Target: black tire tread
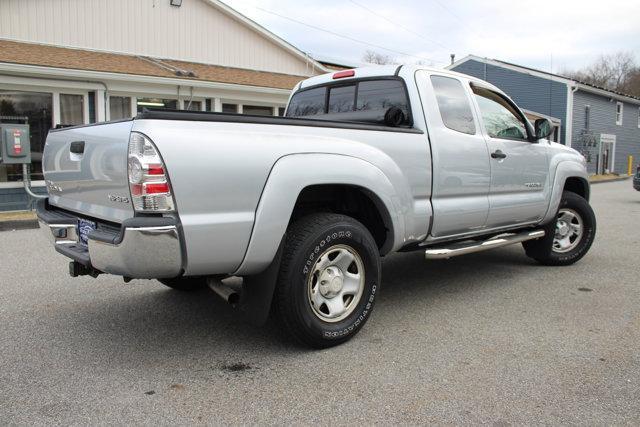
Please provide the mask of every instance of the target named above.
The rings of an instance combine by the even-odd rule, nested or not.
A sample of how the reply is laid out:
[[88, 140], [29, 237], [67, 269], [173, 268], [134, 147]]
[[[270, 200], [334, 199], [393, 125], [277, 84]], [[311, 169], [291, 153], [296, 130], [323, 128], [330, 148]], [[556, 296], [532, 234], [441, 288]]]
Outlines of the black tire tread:
[[523, 243], [527, 256], [544, 265], [551, 266], [564, 266], [571, 265], [580, 260], [588, 251], [595, 238], [596, 228], [596, 221], [595, 216], [587, 200], [574, 192], [565, 191], [562, 196], [561, 205], [567, 201], [572, 205], [581, 205], [586, 211], [590, 218], [588, 218], [592, 223], [592, 238], [583, 249], [577, 257], [569, 258], [559, 256], [552, 251], [552, 247], [555, 230], [555, 217], [550, 223], [545, 225], [544, 229], [546, 233], [545, 237], [540, 239], [526, 242]]
[[324, 348], [337, 345], [348, 340], [350, 336], [328, 342], [310, 339], [298, 322], [290, 316], [288, 308], [293, 305], [292, 294], [289, 290], [290, 284], [284, 282], [285, 278], [289, 277], [295, 256], [311, 237], [320, 229], [339, 222], [348, 222], [352, 225], [358, 225], [368, 234], [368, 230], [364, 226], [354, 219], [345, 215], [330, 213], [315, 213], [303, 217], [295, 221], [289, 228], [287, 232], [273, 304], [273, 314], [283, 330], [287, 332], [300, 342], [315, 348]]

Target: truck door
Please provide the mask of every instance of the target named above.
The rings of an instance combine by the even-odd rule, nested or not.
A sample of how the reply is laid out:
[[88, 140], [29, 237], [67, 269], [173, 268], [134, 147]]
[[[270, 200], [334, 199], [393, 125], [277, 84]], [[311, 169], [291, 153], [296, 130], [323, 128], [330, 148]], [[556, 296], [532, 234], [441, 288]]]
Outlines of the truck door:
[[426, 119], [427, 120], [433, 161], [433, 179], [432, 194], [433, 220], [430, 233], [434, 237], [449, 236], [471, 232], [484, 227], [489, 209], [488, 195], [490, 187], [490, 162], [486, 143], [473, 112], [471, 94], [460, 79], [450, 76], [431, 74], [421, 71], [416, 77], [421, 90]]
[[536, 222], [542, 219], [548, 206], [548, 193], [551, 187], [548, 181], [549, 169], [547, 155], [548, 144], [544, 141], [532, 142], [531, 134], [532, 130], [521, 111], [505, 96], [493, 90], [472, 84], [472, 88], [478, 113], [481, 119], [484, 134], [490, 154], [491, 174], [491, 183], [489, 199], [489, 213], [485, 227], [492, 228]]

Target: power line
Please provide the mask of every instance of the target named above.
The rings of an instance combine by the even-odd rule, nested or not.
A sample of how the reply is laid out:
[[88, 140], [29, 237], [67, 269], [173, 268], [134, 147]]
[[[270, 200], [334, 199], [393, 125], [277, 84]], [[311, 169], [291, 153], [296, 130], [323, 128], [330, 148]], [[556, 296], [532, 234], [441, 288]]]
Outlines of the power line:
[[375, 48], [380, 49], [400, 55], [427, 61], [434, 63], [445, 64], [445, 62], [435, 60], [406, 53], [406, 52], [399, 51], [375, 44], [367, 42], [323, 28], [297, 20], [289, 17], [263, 8], [259, 6], [252, 6], [250, 6], [264, 12], [301, 25], [342, 38], [364, 45]]
[[461, 18], [447, 7], [439, 0], [432, 0], [436, 3], [443, 9], [449, 13], [449, 14], [455, 18], [461, 23], [462, 23], [466, 30], [470, 33], [476, 37], [481, 38], [485, 38], [481, 35], [480, 35], [466, 23], [466, 21]]
[[403, 25], [393, 21], [383, 15], [378, 13], [371, 9], [361, 4], [360, 4], [353, 0], [348, 0], [353, 4], [384, 20], [424, 40], [428, 42], [436, 45], [442, 48], [442, 49], [449, 50], [446, 46], [435, 40], [427, 37], [410, 29]]

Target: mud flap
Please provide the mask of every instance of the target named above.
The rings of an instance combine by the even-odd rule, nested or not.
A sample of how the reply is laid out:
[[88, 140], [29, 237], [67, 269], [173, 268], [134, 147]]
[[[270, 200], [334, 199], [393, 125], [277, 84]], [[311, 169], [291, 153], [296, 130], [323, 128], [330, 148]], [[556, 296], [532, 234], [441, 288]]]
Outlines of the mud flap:
[[238, 306], [242, 314], [243, 318], [253, 325], [260, 326], [267, 322], [278, 277], [284, 244], [284, 237], [280, 244], [276, 254], [270, 265], [262, 272], [258, 274], [250, 276], [244, 276], [240, 301]]

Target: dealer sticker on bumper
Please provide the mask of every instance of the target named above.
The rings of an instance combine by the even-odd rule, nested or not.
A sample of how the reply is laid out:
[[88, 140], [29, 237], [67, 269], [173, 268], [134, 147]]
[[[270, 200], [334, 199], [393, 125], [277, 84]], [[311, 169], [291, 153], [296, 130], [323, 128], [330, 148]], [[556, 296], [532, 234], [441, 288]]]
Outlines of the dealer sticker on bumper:
[[95, 222], [83, 219], [78, 219], [78, 230], [79, 240], [82, 245], [87, 246], [88, 244], [88, 234], [92, 231], [96, 229], [96, 224]]

